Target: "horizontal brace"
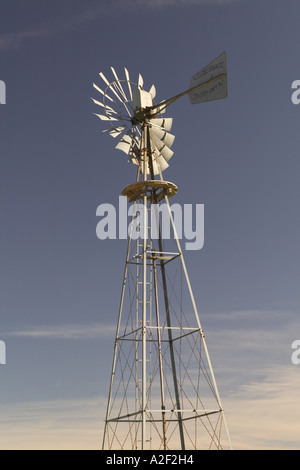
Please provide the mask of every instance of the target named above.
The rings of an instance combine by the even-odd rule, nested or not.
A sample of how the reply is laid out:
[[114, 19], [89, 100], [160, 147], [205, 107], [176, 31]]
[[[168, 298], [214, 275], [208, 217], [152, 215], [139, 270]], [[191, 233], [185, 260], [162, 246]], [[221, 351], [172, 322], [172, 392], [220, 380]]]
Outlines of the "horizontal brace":
[[[188, 417], [182, 417], [181, 415], [181, 421], [185, 421], [195, 419], [214, 414], [219, 413], [220, 413], [224, 410], [220, 409], [219, 410], [215, 410], [207, 411], [203, 412], [203, 413]], [[118, 418], [113, 418], [106, 421], [107, 422], [120, 422], [118, 421], [127, 422], [142, 422], [142, 420], [140, 419], [126, 419], [126, 414], [125, 416]], [[154, 419], [147, 419], [146, 417], [146, 422], [178, 422], [178, 418], [176, 419], [170, 418], [160, 419], [162, 418]], [[150, 410], [146, 410], [146, 413], [154, 412], [165, 413], [170, 411], [171, 410]], [[138, 412], [127, 415], [129, 417], [140, 414], [142, 414], [142, 410]], [[185, 411], [186, 412], [191, 412], [191, 410], [172, 410], [171, 411], [176, 412], [181, 412]]]

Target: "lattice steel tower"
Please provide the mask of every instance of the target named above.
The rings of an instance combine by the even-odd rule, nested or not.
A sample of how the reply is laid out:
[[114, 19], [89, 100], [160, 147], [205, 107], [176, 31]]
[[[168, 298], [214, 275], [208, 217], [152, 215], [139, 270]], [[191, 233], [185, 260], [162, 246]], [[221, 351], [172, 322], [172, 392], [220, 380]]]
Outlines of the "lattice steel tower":
[[148, 93], [144, 90], [142, 77], [134, 84], [125, 68], [125, 79], [119, 79], [113, 67], [114, 80], [110, 82], [100, 73], [107, 86], [104, 91], [94, 83], [94, 87], [104, 96], [102, 101], [93, 100], [105, 113], [96, 115], [109, 122], [111, 127], [105, 131], [113, 137], [121, 137], [116, 147], [124, 151], [131, 162], [137, 165], [137, 180], [123, 189], [122, 195], [128, 197], [132, 217], [129, 229], [128, 244], [116, 333], [103, 440], [103, 449], [216, 449], [231, 448], [230, 440], [212, 366], [206, 344], [174, 221], [182, 216], [180, 205], [170, 205], [169, 198], [178, 192], [175, 184], [163, 180], [162, 173], [168, 166], [168, 161], [173, 153], [170, 148], [175, 138], [169, 133], [173, 119], [161, 117], [166, 107], [187, 93], [192, 104], [227, 97], [226, 53], [225, 52], [206, 67], [193, 76], [188, 90], [158, 104], [154, 102], [156, 91], [153, 85]]

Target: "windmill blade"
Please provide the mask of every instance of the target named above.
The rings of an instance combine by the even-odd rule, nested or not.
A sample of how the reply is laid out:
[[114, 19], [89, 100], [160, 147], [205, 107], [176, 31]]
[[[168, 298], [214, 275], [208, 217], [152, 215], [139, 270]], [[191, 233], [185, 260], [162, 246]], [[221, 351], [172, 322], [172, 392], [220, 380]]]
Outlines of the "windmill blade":
[[151, 94], [153, 101], [156, 95], [156, 89], [154, 85], [152, 85], [149, 91], [149, 93]]
[[222, 99], [227, 97], [227, 61], [226, 52], [224, 52], [193, 76], [190, 83], [190, 90], [188, 94], [191, 104], [196, 104], [208, 101]]
[[[110, 83], [102, 72], [99, 73], [100, 76], [104, 81], [107, 85], [110, 90], [111, 90], [121, 103], [125, 102], [124, 101], [119, 95], [113, 86], [113, 83]], [[105, 96], [107, 96], [106, 93]]]
[[152, 118], [154, 119], [150, 119], [149, 121], [153, 127], [159, 127], [165, 129], [166, 131], [170, 131], [172, 126], [173, 120], [173, 118]]
[[121, 150], [127, 154], [129, 154], [130, 149], [132, 145], [132, 138], [130, 134], [127, 133], [123, 135], [120, 141], [116, 146], [117, 149]]
[[[162, 155], [159, 152], [155, 151], [153, 155], [153, 163], [156, 162], [161, 172], [162, 172], [169, 167], [169, 165]], [[159, 174], [159, 170], [157, 173], [153, 172], [155, 173], [153, 174]], [[154, 167], [153, 169], [154, 170]]]
[[93, 102], [99, 106], [100, 106], [106, 109], [109, 113], [118, 114], [117, 112], [113, 110], [114, 109], [107, 105], [106, 105], [103, 103], [98, 101], [93, 98], [91, 98]]
[[164, 145], [165, 146], [157, 147], [157, 148], [159, 152], [162, 156], [167, 163], [173, 155], [174, 153], [174, 152], [166, 146]]
[[162, 146], [164, 147], [157, 148], [157, 149], [162, 156], [167, 163], [173, 155], [174, 153], [174, 152], [166, 146]]
[[132, 153], [136, 153], [139, 148], [139, 138], [136, 136], [131, 132], [126, 132], [122, 137], [120, 141], [116, 146], [117, 149], [121, 150], [127, 154]]
[[[153, 159], [152, 163], [153, 173], [155, 175], [159, 174], [160, 172], [160, 168], [159, 164], [158, 164], [156, 159]], [[148, 175], [150, 172], [148, 168], [147, 173]]]
[[129, 92], [130, 96], [130, 97], [131, 102], [133, 98], [132, 97], [132, 92], [130, 80], [128, 71], [124, 66], [125, 75], [127, 82]]
[[100, 88], [94, 83], [93, 82], [93, 87], [104, 96], [110, 100], [110, 101], [114, 102], [115, 101]]
[[134, 136], [130, 150], [131, 159], [133, 159], [138, 162], [139, 162], [140, 158], [140, 138], [139, 138], [136, 136]]
[[[164, 104], [161, 106], [158, 105], [156, 108], [157, 108], [156, 113], [157, 114], [164, 114], [166, 110], [166, 106]], [[163, 101], [162, 103], [164, 103]]]
[[121, 82], [118, 77], [114, 68], [112, 66], [111, 69], [116, 79], [117, 85], [121, 94], [122, 94], [125, 100], [126, 101], [127, 101], [127, 97], [121, 84]]
[[99, 73], [100, 76], [109, 88], [110, 84], [110, 83], [102, 72]]
[[103, 130], [103, 132], [106, 132], [114, 138], [118, 137], [123, 131], [124, 131], [125, 127], [117, 127], [115, 128], [114, 126], [114, 128]]
[[[164, 158], [167, 162], [170, 159], [174, 152], [170, 150], [170, 149], [166, 142], [165, 142], [161, 140], [152, 132], [151, 131], [150, 138], [150, 139], [154, 146], [158, 151]], [[173, 135], [170, 139], [172, 143], [173, 143], [175, 136], [172, 140]]]
[[151, 130], [153, 135], [166, 145], [166, 146], [170, 148], [174, 142], [175, 136], [166, 132], [166, 131], [160, 128], [152, 128]]
[[104, 115], [93, 113], [95, 115], [101, 119], [101, 120], [108, 121], [119, 121], [119, 119], [115, 118], [110, 116]]
[[138, 87], [141, 89], [143, 89], [143, 82], [144, 84], [143, 78], [141, 74], [139, 74], [138, 81]]

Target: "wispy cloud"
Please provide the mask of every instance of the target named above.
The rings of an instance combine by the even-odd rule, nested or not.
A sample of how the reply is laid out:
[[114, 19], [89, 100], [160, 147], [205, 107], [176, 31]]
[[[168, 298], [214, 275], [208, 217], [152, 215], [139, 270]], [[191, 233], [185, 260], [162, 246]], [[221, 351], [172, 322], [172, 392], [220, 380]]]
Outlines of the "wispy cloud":
[[239, 449], [299, 449], [300, 445], [299, 432], [300, 410], [298, 405], [300, 380], [297, 366], [290, 365], [270, 368], [264, 379], [249, 382], [238, 388], [231, 396], [226, 398], [227, 420], [234, 448]]
[[103, 11], [103, 5], [100, 9], [99, 5], [97, 6], [91, 6], [83, 9], [80, 13], [71, 15], [66, 18], [58, 18], [54, 20], [42, 22], [36, 26], [29, 30], [20, 31], [18, 32], [8, 33], [0, 35], [0, 50], [16, 49], [20, 47], [25, 40], [32, 39], [55, 36], [66, 31], [74, 30], [82, 26], [86, 26], [89, 22], [98, 18]]
[[23, 330], [14, 330], [1, 335], [5, 336], [26, 337], [37, 338], [54, 339], [71, 340], [92, 339], [108, 337], [113, 337], [116, 327], [115, 325], [99, 323], [86, 325], [74, 324], [69, 324], [53, 326], [38, 326]]
[[20, 31], [7, 33], [0, 35], [0, 51], [15, 49], [19, 48], [27, 40], [55, 36], [64, 32], [77, 29], [80, 27], [88, 26], [89, 23], [107, 15], [120, 11], [127, 11], [131, 9], [159, 8], [172, 7], [204, 6], [225, 5], [243, 0], [177, 0], [175, 3], [174, 0], [149, 0], [142, 2], [139, 0], [115, 0], [114, 2], [108, 1], [92, 3], [87, 7], [83, 8], [81, 12], [76, 14], [72, 14], [68, 17], [55, 19], [56, 20], [42, 22], [29, 30]]
[[[206, 337], [232, 441], [234, 449], [296, 449], [300, 448], [299, 433], [300, 410], [298, 403], [300, 380], [300, 366], [293, 365], [291, 361], [291, 342], [298, 337], [299, 323], [298, 312], [251, 310], [224, 314], [211, 314], [213, 321], [206, 332]], [[4, 429], [3, 438], [0, 448], [13, 449], [21, 448], [28, 449], [77, 449], [100, 448], [101, 435], [107, 397], [78, 400], [61, 400], [6, 404], [0, 410], [0, 419]], [[115, 325], [95, 323], [88, 325], [70, 324], [38, 327], [20, 331], [11, 331], [10, 335], [25, 337], [73, 339], [94, 338], [114, 336]]]
[[[249, 381], [238, 388], [225, 399], [225, 412], [233, 446], [236, 450], [251, 449], [300, 449], [299, 432], [300, 410], [298, 405], [300, 377], [296, 366], [270, 368], [263, 380]], [[101, 442], [107, 397], [91, 397], [84, 399], [70, 399], [46, 401], [37, 401], [0, 405], [1, 426], [3, 430], [0, 448], [5, 450], [16, 449], [51, 449], [56, 450], [77, 449], [97, 449], [101, 448]]]

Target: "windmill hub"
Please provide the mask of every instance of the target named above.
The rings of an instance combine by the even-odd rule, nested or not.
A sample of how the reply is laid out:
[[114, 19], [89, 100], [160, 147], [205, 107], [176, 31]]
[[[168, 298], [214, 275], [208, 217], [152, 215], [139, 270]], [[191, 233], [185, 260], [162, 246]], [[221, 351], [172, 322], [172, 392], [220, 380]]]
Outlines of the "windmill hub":
[[132, 126], [133, 125], [141, 125], [153, 117], [151, 111], [152, 110], [148, 107], [144, 108], [139, 108], [134, 111], [134, 115], [131, 119]]

